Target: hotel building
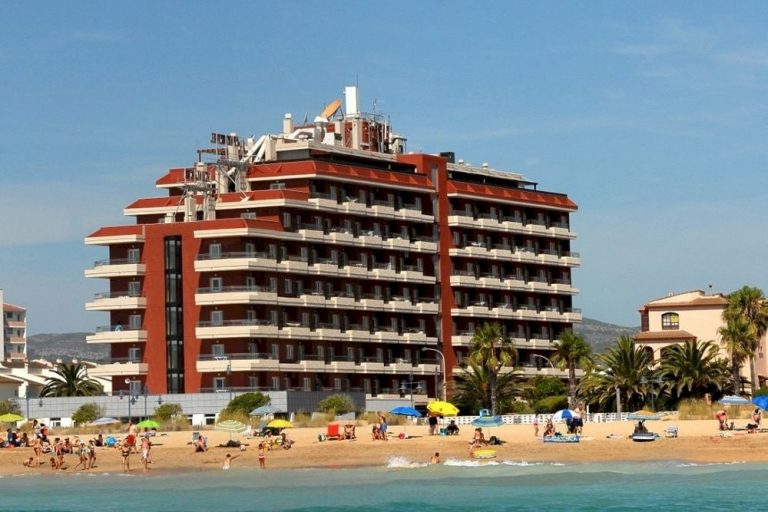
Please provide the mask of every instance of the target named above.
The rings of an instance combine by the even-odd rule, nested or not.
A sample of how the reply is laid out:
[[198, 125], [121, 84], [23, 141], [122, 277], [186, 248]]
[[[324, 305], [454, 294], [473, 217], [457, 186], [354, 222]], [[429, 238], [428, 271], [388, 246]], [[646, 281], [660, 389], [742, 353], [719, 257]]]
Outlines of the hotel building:
[[3, 320], [3, 328], [0, 334], [0, 353], [3, 357], [2, 361], [4, 365], [8, 366], [19, 365], [24, 365], [27, 360], [27, 353], [26, 310], [21, 307], [3, 302], [3, 291], [0, 289], [0, 304], [2, 304]]
[[[713, 341], [720, 347], [720, 357], [730, 360], [730, 356], [719, 332], [720, 328], [725, 326], [722, 316], [728, 302], [727, 296], [720, 293], [706, 294], [702, 289], [676, 293], [671, 293], [667, 296], [652, 300], [642, 306], [639, 310], [641, 322], [641, 331], [634, 335], [635, 344], [651, 353], [655, 361], [659, 361], [664, 348], [675, 344]], [[755, 360], [758, 382], [763, 383], [768, 377], [768, 360], [765, 355], [766, 335], [759, 342]], [[743, 363], [741, 375], [749, 381], [750, 377], [749, 363]]]
[[572, 304], [576, 292], [570, 276], [580, 257], [570, 249], [575, 236], [570, 227], [570, 215], [577, 207], [566, 195], [538, 190], [537, 184], [517, 174], [455, 161], [452, 154], [406, 154], [404, 138], [394, 133], [384, 116], [359, 112], [356, 87], [347, 87], [344, 111], [337, 99], [313, 123], [295, 126], [287, 113], [281, 133], [251, 139], [213, 133], [212, 148], [200, 149], [194, 167], [172, 169], [155, 183], [167, 196], [139, 199], [123, 210], [136, 224], [100, 228], [85, 238], [86, 244], [106, 247], [109, 256], [86, 271], [86, 277], [104, 279], [106, 289], [85, 305], [88, 310], [107, 312], [110, 322], [88, 337], [88, 342], [110, 344], [112, 361], [89, 372], [113, 379], [113, 390], [183, 393], [230, 390], [358, 391], [377, 396], [417, 392], [417, 403], [437, 394], [444, 364], [448, 380], [467, 354], [474, 329], [484, 322], [498, 322], [519, 350], [521, 362], [533, 376], [553, 349], [553, 341], [582, 317]]

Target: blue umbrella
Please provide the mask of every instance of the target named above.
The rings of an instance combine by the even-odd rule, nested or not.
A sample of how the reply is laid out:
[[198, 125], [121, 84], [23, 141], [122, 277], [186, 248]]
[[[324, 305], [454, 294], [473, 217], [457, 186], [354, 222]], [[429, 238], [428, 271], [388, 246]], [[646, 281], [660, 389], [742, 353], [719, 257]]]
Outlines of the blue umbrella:
[[498, 427], [503, 425], [503, 420], [498, 416], [481, 416], [472, 421], [472, 426], [479, 427], [488, 427], [486, 428], [494, 427]]
[[768, 409], [768, 395], [760, 395], [762, 396], [757, 396], [753, 398], [752, 403], [759, 407], [763, 409]]
[[[414, 408], [406, 406], [400, 406], [392, 409], [390, 412], [392, 414], [400, 415], [408, 417], [421, 417], [421, 413]], [[407, 423], [404, 427], [404, 435], [407, 439]]]
[[573, 411], [566, 409], [558, 411], [553, 415], [552, 420], [553, 422], [566, 421], [572, 419], [574, 415]]
[[270, 414], [274, 414], [280, 412], [284, 412], [277, 409], [275, 406], [269, 404], [256, 408], [250, 412], [250, 416], [261, 416]]
[[414, 408], [407, 406], [400, 406], [395, 408], [390, 411], [391, 415], [392, 414], [407, 416], [412, 417], [421, 417], [421, 413]]
[[735, 395], [729, 395], [724, 397], [718, 401], [720, 404], [729, 405], [749, 405], [751, 402], [747, 399], [743, 397]]
[[94, 426], [103, 426], [119, 423], [121, 422], [117, 419], [109, 417], [103, 417], [95, 420], [90, 423], [89, 425]]

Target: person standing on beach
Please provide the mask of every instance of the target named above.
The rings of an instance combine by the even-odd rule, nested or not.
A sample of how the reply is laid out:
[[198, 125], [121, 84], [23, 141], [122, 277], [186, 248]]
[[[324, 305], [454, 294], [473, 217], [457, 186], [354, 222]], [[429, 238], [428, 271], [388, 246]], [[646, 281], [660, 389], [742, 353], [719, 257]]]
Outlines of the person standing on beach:
[[123, 464], [123, 470], [126, 474], [130, 472], [130, 460], [129, 460], [131, 453], [132, 449], [130, 445], [123, 443], [119, 449], [121, 453]]
[[151, 443], [150, 438], [145, 435], [142, 439], [141, 455], [144, 471], [146, 474], [149, 470], [148, 464], [150, 463], [150, 459]]
[[379, 422], [379, 430], [381, 434], [383, 440], [387, 441], [388, 439], [387, 429], [388, 429], [386, 418], [383, 413], [379, 412], [378, 414]]
[[535, 437], [539, 437], [539, 421], [538, 414], [534, 415], [533, 424], [534, 433]]
[[436, 435], [438, 432], [438, 420], [437, 415], [431, 413], [428, 419], [429, 429], [430, 435]]
[[35, 435], [31, 441], [31, 445], [33, 449], [36, 460], [37, 465], [40, 465], [40, 457], [42, 453], [42, 444], [41, 440], [39, 436]]
[[259, 465], [261, 469], [265, 469], [265, 458], [266, 460], [265, 451], [265, 447], [263, 442], [258, 444], [258, 457]]

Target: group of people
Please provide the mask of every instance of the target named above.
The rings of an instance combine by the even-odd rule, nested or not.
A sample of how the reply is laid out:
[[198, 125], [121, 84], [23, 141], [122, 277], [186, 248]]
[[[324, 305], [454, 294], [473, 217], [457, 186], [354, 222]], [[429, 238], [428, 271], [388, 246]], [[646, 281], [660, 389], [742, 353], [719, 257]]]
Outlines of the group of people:
[[145, 473], [149, 471], [150, 457], [152, 446], [151, 438], [154, 433], [145, 428], [143, 433], [139, 438], [139, 430], [137, 426], [130, 421], [126, 431], [126, 434], [120, 443], [116, 443], [115, 447], [119, 451], [122, 458], [123, 467], [123, 471], [127, 473], [131, 471], [130, 466], [130, 458], [131, 454], [137, 451], [140, 443], [141, 462]]
[[[735, 422], [731, 421], [729, 422], [727, 411], [723, 410], [720, 410], [715, 413], [715, 418], [718, 422], [718, 429], [722, 431], [735, 430]], [[750, 433], [754, 433], [759, 430], [761, 421], [761, 413], [760, 408], [755, 408], [751, 416], [751, 421], [746, 425], [745, 429]]]
[[[431, 414], [428, 419], [429, 431], [430, 435], [437, 435], [441, 433], [438, 423], [438, 419], [439, 415]], [[449, 425], [445, 429], [445, 435], [459, 435], [459, 427], [456, 425], [455, 420], [450, 420]]]
[[385, 415], [381, 413], [378, 413], [377, 421], [372, 427], [372, 440], [382, 440], [386, 441], [388, 438], [387, 429], [388, 431], [388, 426]]
[[[583, 428], [583, 418], [585, 414], [585, 406], [583, 402], [580, 402], [571, 412], [570, 417], [565, 419], [565, 422], [568, 434], [574, 434], [581, 435]], [[543, 435], [543, 437], [549, 437], [557, 434], [554, 424], [551, 418], [548, 418], [545, 424]], [[534, 436], [538, 438], [540, 429], [539, 416], [535, 414], [533, 421]]]

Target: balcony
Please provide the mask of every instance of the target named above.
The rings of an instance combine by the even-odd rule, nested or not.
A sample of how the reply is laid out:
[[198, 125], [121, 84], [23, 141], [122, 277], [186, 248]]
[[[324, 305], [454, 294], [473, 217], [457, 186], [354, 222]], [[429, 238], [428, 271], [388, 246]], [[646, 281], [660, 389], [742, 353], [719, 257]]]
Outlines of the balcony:
[[141, 361], [135, 358], [127, 358], [112, 358], [109, 362], [98, 364], [97, 366], [88, 369], [88, 375], [96, 377], [127, 376], [147, 375], [148, 370], [148, 364]]
[[6, 337], [5, 342], [12, 344], [22, 344], [20, 345], [26, 344], [26, 338], [22, 336], [8, 336], [10, 337]]
[[452, 211], [448, 217], [448, 222], [449, 226], [461, 227], [476, 230], [481, 229], [493, 231], [544, 236], [565, 239], [575, 239], [577, 235], [559, 223], [553, 224], [548, 228], [545, 224], [535, 220], [524, 220], [519, 217], [502, 217], [501, 220], [493, 216], [486, 214], [479, 214], [476, 219], [473, 216], [461, 211]]
[[126, 291], [120, 292], [105, 292], [96, 294], [93, 301], [86, 303], [85, 307], [87, 311], [104, 311], [133, 309], [142, 309], [146, 308], [146, 298], [137, 293], [133, 293]]
[[424, 361], [420, 364], [415, 366], [409, 362], [395, 362], [387, 364], [374, 357], [365, 357], [359, 360], [345, 356], [336, 356], [332, 358], [328, 355], [306, 354], [292, 360], [280, 359], [275, 355], [270, 353], [231, 353], [218, 355], [201, 354], [198, 358], [196, 365], [197, 371], [203, 373], [214, 373], [262, 371], [320, 373], [357, 373], [361, 374], [380, 373], [408, 375], [412, 373], [416, 375], [433, 375], [441, 369], [437, 361], [431, 362]]
[[225, 286], [227, 287], [207, 288], [197, 288], [195, 296], [195, 301], [198, 306], [203, 306], [235, 304], [275, 303], [277, 300], [277, 292], [263, 286]]
[[101, 326], [96, 329], [95, 334], [86, 336], [87, 343], [101, 344], [126, 343], [137, 343], [146, 342], [147, 336], [146, 330], [134, 329], [129, 328], [125, 329], [120, 326]]
[[510, 275], [499, 277], [487, 274], [483, 277], [476, 278], [474, 273], [467, 271], [454, 269], [450, 278], [451, 286], [501, 290], [535, 292], [559, 294], [574, 295], [578, 293], [578, 289], [572, 287], [568, 282], [561, 280], [555, 280], [550, 284], [545, 280], [538, 278], [531, 278], [526, 282], [522, 276], [514, 275]]
[[112, 259], [102, 260], [94, 262], [93, 268], [85, 270], [85, 277], [90, 278], [134, 277], [145, 275], [146, 265], [134, 259], [124, 259]]
[[556, 308], [545, 308], [538, 310], [533, 306], [526, 305], [496, 304], [492, 307], [478, 303], [472, 303], [465, 307], [453, 308], [451, 311], [452, 316], [465, 316], [485, 318], [541, 321], [564, 322], [571, 323], [581, 321], [581, 313], [576, 310], [567, 310], [561, 311]]
[[243, 319], [239, 320], [231, 320], [219, 322], [202, 321], [198, 323], [195, 331], [198, 338], [203, 339], [232, 338], [267, 337], [276, 337], [278, 334], [278, 327], [267, 320], [252, 319], [254, 320]]
[[312, 192], [308, 202], [316, 206], [318, 210], [382, 218], [409, 220], [419, 222], [434, 222], [434, 216], [424, 214], [420, 206], [416, 204], [405, 204], [399, 208], [385, 200], [373, 200], [370, 206], [360, 202], [357, 197], [345, 196], [337, 199], [327, 193], [317, 192]]
[[244, 271], [253, 270], [267, 270], [276, 271], [278, 267], [276, 258], [270, 258], [267, 253], [263, 252], [248, 251], [246, 252], [225, 252], [218, 255], [202, 254], [198, 255], [195, 262], [195, 271], [200, 272]]

